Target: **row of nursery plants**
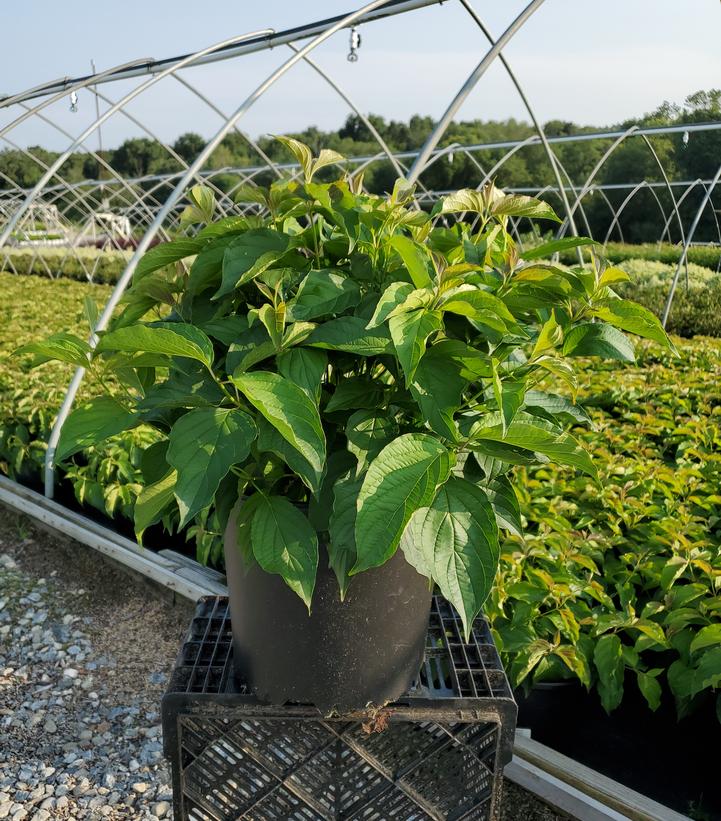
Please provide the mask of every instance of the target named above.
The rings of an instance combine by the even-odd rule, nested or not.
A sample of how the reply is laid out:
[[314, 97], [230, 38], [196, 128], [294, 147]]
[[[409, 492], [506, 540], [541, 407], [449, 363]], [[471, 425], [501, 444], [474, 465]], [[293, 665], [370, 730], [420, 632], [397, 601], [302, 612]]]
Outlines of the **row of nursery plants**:
[[20, 275], [31, 275], [55, 278], [62, 277], [83, 282], [91, 281], [95, 283], [115, 283], [120, 276], [132, 252], [118, 249], [102, 249], [91, 247], [46, 246], [4, 247], [0, 252], [0, 269]]
[[[661, 243], [645, 243], [639, 244], [616, 242], [608, 242], [604, 247], [604, 255], [610, 262], [617, 263], [639, 259], [652, 262], [660, 262], [674, 266], [678, 263], [682, 250], [682, 245], [667, 242]], [[717, 245], [693, 245], [688, 248], [687, 258], [690, 263], [718, 271], [721, 266], [721, 248]], [[576, 257], [573, 251], [563, 250], [560, 254], [561, 260], [568, 264], [575, 264]]]
[[[182, 525], [196, 536], [200, 560], [218, 562], [228, 507], [241, 492], [256, 500], [246, 507], [250, 558], [283, 578], [306, 601], [312, 594], [319, 536], [329, 542], [331, 563], [343, 591], [357, 572], [382, 563], [400, 546], [408, 561], [435, 581], [468, 622], [481, 605], [501, 555], [494, 591], [486, 606], [515, 685], [570, 676], [597, 690], [607, 710], [619, 704], [630, 670], [652, 709], [669, 688], [683, 714], [718, 687], [721, 677], [717, 654], [721, 617], [718, 610], [719, 563], [717, 441], [704, 422], [715, 413], [710, 382], [696, 383], [700, 359], [717, 380], [721, 355], [716, 342], [684, 343], [677, 361], [652, 315], [613, 292], [627, 286], [627, 274], [600, 261], [584, 271], [544, 262], [554, 243], [520, 256], [504, 226], [509, 215], [554, 219], [545, 204], [488, 190], [459, 192], [438, 206], [437, 215], [476, 212], [482, 228], [473, 235], [466, 224], [444, 229], [410, 207], [410, 193], [401, 183], [389, 198], [367, 197], [343, 181], [328, 185], [313, 182], [314, 162], [301, 146], [290, 144], [306, 167], [306, 183], [278, 183], [263, 195], [271, 218], [212, 221], [212, 197], [196, 189], [186, 219], [204, 225], [195, 238], [156, 248], [143, 259], [123, 312], [92, 357], [80, 336], [61, 334], [26, 348], [38, 356], [91, 366], [86, 399], [109, 383], [126, 383], [75, 411], [60, 448], [69, 481], [104, 483], [97, 464], [116, 448], [129, 454], [124, 513], [134, 506], [137, 533], [159, 521], [171, 531]], [[230, 433], [247, 438], [249, 447], [223, 455], [235, 464], [207, 464], [207, 436], [217, 443]], [[619, 328], [655, 339], [633, 367], [633, 346]], [[310, 519], [287, 508], [287, 500], [310, 504]], [[191, 263], [189, 274], [173, 264], [182, 258]], [[415, 498], [402, 495], [409, 484], [419, 490]], [[588, 354], [612, 360], [601, 367]], [[590, 413], [573, 400], [578, 391]], [[290, 549], [291, 564], [276, 549]], [[580, 371], [578, 385], [568, 356]], [[94, 444], [110, 434], [111, 445]]]
[[641, 346], [636, 364], [584, 363], [579, 378], [579, 399], [589, 416], [573, 430], [599, 467], [600, 488], [577, 474], [550, 465], [516, 467], [516, 484], [524, 525], [524, 538], [510, 536], [502, 546], [501, 567], [488, 609], [514, 684], [575, 679], [596, 690], [609, 712], [622, 702], [624, 687], [637, 687], [654, 710], [664, 698], [674, 698], [681, 717], [715, 696], [721, 721], [721, 530], [721, 341], [699, 338], [692, 341], [678, 340], [679, 359], [650, 346]]

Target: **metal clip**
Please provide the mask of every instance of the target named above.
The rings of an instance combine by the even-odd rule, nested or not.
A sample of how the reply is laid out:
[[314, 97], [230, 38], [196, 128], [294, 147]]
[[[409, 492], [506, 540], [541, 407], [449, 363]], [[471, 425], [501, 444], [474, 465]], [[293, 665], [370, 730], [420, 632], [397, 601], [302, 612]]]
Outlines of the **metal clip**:
[[354, 26], [350, 32], [350, 50], [347, 58], [349, 62], [356, 62], [358, 59], [357, 51], [361, 44], [361, 35]]

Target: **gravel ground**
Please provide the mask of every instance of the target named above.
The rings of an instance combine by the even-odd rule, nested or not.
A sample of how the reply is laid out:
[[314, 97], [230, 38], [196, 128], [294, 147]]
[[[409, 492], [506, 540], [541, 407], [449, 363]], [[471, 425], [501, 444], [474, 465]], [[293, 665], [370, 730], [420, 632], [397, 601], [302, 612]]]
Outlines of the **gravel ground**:
[[[0, 792], [0, 821], [64, 821], [68, 819], [135, 821], [172, 818], [170, 775], [162, 756], [159, 703], [180, 642], [193, 611], [192, 605], [121, 571], [81, 544], [52, 536], [32, 525], [28, 520], [0, 507]], [[502, 821], [562, 821], [566, 819], [521, 789], [505, 783]]]

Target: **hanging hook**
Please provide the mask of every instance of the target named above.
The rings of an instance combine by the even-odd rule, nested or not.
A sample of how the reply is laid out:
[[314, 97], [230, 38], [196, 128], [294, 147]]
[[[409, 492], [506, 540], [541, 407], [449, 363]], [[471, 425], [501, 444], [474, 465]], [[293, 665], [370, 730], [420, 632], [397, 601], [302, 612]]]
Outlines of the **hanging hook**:
[[349, 62], [356, 62], [358, 59], [357, 51], [361, 44], [361, 36], [356, 27], [352, 27], [350, 31], [349, 44], [350, 49], [347, 58]]
[[78, 96], [76, 91], [72, 91], [70, 95], [70, 111], [74, 113], [78, 111]]

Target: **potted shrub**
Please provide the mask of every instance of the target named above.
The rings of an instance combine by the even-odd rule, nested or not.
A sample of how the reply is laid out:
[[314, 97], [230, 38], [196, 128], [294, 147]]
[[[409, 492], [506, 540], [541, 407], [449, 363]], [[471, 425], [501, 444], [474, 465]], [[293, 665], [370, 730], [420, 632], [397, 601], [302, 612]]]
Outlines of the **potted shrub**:
[[135, 506], [137, 536], [158, 520], [184, 528], [209, 509], [226, 524], [225, 553], [239, 675], [263, 698], [312, 702], [325, 710], [384, 703], [406, 690], [420, 667], [433, 584], [459, 612], [468, 633], [492, 585], [499, 556], [498, 526], [520, 532], [521, 522], [509, 467], [552, 459], [595, 476], [589, 455], [563, 428], [580, 410], [554, 386], [574, 389], [572, 356], [600, 355], [630, 361], [634, 350], [623, 330], [670, 344], [654, 315], [612, 291], [627, 275], [597, 259], [585, 270], [541, 261], [555, 251], [593, 243], [584, 239], [560, 239], [521, 254], [508, 229], [511, 218], [559, 219], [546, 203], [488, 187], [445, 196], [428, 215], [414, 205], [412, 188], [402, 179], [386, 197], [365, 194], [357, 177], [318, 182], [318, 171], [343, 161], [335, 152], [322, 151], [316, 159], [304, 144], [281, 137], [301, 165], [303, 180], [243, 189], [237, 198], [259, 214], [213, 220], [213, 194], [203, 187], [193, 188], [183, 222], [199, 226], [194, 235], [156, 246], [141, 259], [122, 311], [94, 349], [67, 333], [22, 349], [110, 373], [119, 387], [75, 410], [66, 423], [58, 453], [61, 460], [99, 440], [139, 424], [154, 426], [161, 438], [144, 455], [145, 486]]

